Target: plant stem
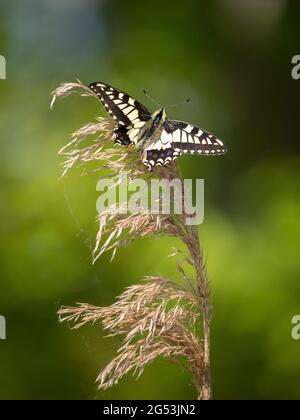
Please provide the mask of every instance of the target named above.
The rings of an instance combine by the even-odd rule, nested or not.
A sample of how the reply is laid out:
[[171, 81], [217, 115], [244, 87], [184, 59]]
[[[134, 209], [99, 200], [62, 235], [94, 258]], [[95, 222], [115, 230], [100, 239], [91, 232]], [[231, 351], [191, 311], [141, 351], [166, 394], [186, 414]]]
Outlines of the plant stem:
[[198, 399], [205, 400], [212, 400], [211, 377], [210, 350], [210, 331], [211, 317], [210, 288], [206, 269], [200, 244], [198, 230], [196, 226], [192, 226], [190, 230], [191, 232], [193, 246], [190, 249], [191, 255], [195, 263], [197, 291], [202, 319], [203, 349], [203, 376], [200, 381]]
[[[211, 316], [212, 308], [210, 302], [210, 289], [206, 266], [203, 255], [202, 249], [200, 244], [198, 228], [196, 225], [186, 225], [184, 220], [185, 214], [183, 216], [181, 223], [177, 224], [179, 231], [179, 236], [188, 248], [195, 270], [195, 296], [199, 304], [199, 311], [202, 318], [202, 329], [201, 333], [202, 339], [202, 346], [199, 344], [203, 353], [203, 358], [202, 362], [203, 366], [203, 370], [200, 375], [194, 374], [199, 400], [212, 400], [211, 374], [210, 351], [210, 334]], [[172, 178], [178, 178], [183, 180], [180, 170], [175, 166], [171, 175], [169, 171], [165, 176]], [[185, 198], [183, 195], [183, 207], [184, 209]]]

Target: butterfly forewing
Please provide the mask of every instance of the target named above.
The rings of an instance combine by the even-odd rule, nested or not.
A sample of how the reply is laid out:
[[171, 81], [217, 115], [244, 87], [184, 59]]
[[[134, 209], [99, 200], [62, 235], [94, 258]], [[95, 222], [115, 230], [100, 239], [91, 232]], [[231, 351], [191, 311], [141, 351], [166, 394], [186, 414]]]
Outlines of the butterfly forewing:
[[178, 149], [183, 153], [193, 154], [214, 155], [221, 155], [226, 153], [227, 149], [223, 141], [219, 139], [215, 136], [207, 131], [201, 129], [197, 127], [187, 123], [179, 121], [172, 121], [170, 120], [165, 122], [164, 126], [165, 132], [172, 137], [171, 141], [174, 149]]
[[119, 124], [129, 126], [135, 125], [136, 123], [149, 120], [151, 117], [151, 113], [147, 109], [147, 108], [140, 103], [135, 99], [127, 94], [119, 90], [101, 82], [94, 82], [89, 85], [89, 87], [93, 92], [97, 94], [103, 104], [105, 108], [108, 112]]

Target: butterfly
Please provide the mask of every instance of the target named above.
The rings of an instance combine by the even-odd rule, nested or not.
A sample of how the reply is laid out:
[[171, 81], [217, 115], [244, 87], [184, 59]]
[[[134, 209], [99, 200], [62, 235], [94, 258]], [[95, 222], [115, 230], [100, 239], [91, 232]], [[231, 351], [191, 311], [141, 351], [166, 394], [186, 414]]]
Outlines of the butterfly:
[[135, 99], [127, 94], [113, 87], [102, 82], [92, 82], [89, 87], [99, 98], [110, 116], [117, 121], [113, 137], [115, 143], [128, 147], [135, 147], [140, 150], [142, 162], [151, 170], [157, 166], [162, 166], [170, 163], [183, 154], [213, 155], [213, 156], [226, 154], [227, 149], [223, 141], [212, 134], [191, 124], [179, 121], [171, 120], [167, 119], [165, 110], [163, 108], [153, 113]]

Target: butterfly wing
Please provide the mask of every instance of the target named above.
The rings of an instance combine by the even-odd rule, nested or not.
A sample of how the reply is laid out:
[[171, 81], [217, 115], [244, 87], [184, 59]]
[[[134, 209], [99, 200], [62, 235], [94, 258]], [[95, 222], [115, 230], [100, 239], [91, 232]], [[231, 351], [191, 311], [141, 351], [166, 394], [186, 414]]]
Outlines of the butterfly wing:
[[222, 140], [221, 140], [209, 132], [187, 123], [179, 121], [166, 120], [164, 124], [164, 128], [165, 130], [171, 138], [171, 142], [174, 148], [175, 149], [179, 149], [182, 153], [187, 154], [218, 155], [222, 155], [227, 152], [227, 148]]
[[164, 129], [161, 134], [159, 140], [148, 145], [144, 152], [142, 156], [142, 161], [151, 171], [154, 166], [162, 166], [170, 163], [183, 153], [180, 148], [174, 145], [173, 138], [172, 134], [168, 132]]
[[180, 156], [181, 152], [179, 151], [174, 150], [172, 147], [164, 149], [156, 149], [152, 147], [148, 147], [145, 151], [142, 156], [142, 160], [143, 164], [147, 166], [149, 170], [151, 170], [156, 166], [163, 166], [169, 164], [179, 156]]
[[94, 82], [89, 85], [89, 87], [92, 91], [97, 94], [105, 108], [112, 117], [121, 125], [130, 126], [134, 126], [141, 122], [147, 121], [151, 118], [151, 114], [146, 107], [133, 98], [127, 94], [113, 87], [101, 82]]
[[210, 133], [192, 125], [179, 121], [166, 120], [164, 124], [164, 128], [159, 140], [149, 145], [145, 150], [142, 157], [143, 162], [151, 171], [152, 167], [165, 165], [176, 159], [178, 157], [183, 154], [221, 155], [226, 153], [227, 149], [223, 141]]

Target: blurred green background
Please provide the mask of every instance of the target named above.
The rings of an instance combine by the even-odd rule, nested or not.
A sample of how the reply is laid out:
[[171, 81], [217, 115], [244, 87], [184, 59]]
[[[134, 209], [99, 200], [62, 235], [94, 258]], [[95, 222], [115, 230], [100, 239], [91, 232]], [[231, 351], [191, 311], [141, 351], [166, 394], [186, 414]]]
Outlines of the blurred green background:
[[91, 254], [96, 230], [95, 213], [97, 176], [81, 176], [81, 170], [71, 171], [64, 179], [60, 178], [62, 161], [56, 152], [69, 140], [70, 133], [95, 117], [106, 114], [95, 99], [72, 96], [57, 102], [53, 112], [49, 110], [50, 92], [62, 82], [80, 79], [85, 83], [101, 80], [127, 91], [153, 109], [153, 105], [142, 95], [143, 88], [164, 105], [192, 98], [192, 103], [170, 109], [168, 117], [190, 121], [224, 138], [230, 153], [220, 158], [182, 157], [178, 161], [185, 178], [205, 178], [205, 222], [199, 229], [208, 264], [214, 310], [212, 329], [212, 372], [215, 399], [298, 399], [300, 395], [300, 342], [291, 339], [291, 317], [300, 313], [300, 269], [299, 246], [300, 229], [299, 170], [299, 104], [300, 82], [291, 78], [291, 57], [300, 53], [300, 3], [295, 1], [227, 0], [170, 2], [166, 1], [37, 0], [13, 2], [2, 0], [0, 7], [0, 53], [7, 59], [7, 80], [0, 80], [1, 184], [1, 272], [0, 313], [7, 318], [7, 340], [0, 340], [0, 399], [178, 399], [196, 397], [190, 376], [177, 366], [172, 366], [160, 360], [148, 368], [139, 380], [128, 376], [115, 387], [105, 392], [97, 391], [94, 381], [99, 370], [115, 355], [117, 340], [106, 339], [101, 328], [87, 326], [76, 332], [57, 322], [56, 312], [63, 303], [86, 302], [98, 305], [109, 305], [126, 286], [139, 281], [142, 276], [160, 273], [177, 278], [175, 262], [167, 257], [173, 244], [171, 239], [147, 238], [121, 250], [112, 265], [107, 254], [92, 267]]

